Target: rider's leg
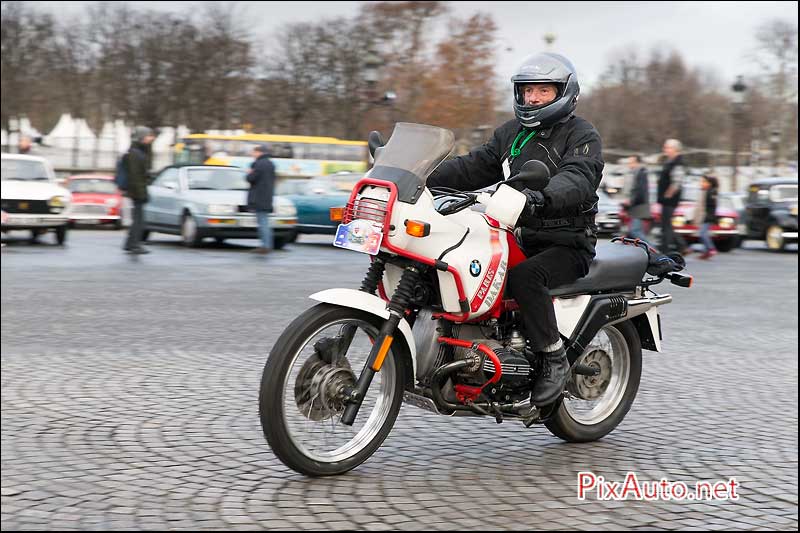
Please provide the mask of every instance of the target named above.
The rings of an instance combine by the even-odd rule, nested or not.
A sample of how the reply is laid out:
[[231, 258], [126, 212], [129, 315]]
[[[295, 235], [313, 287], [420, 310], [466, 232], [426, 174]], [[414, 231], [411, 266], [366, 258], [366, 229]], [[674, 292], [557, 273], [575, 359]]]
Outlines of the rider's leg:
[[532, 402], [536, 405], [545, 405], [554, 401], [563, 390], [569, 374], [569, 365], [559, 332], [552, 300], [549, 289], [574, 282], [587, 273], [592, 258], [587, 252], [563, 246], [554, 246], [529, 257], [528, 259], [514, 267], [509, 274], [509, 287], [512, 295], [519, 304], [527, 337], [533, 350], [542, 361], [542, 372], [538, 375], [533, 389]]

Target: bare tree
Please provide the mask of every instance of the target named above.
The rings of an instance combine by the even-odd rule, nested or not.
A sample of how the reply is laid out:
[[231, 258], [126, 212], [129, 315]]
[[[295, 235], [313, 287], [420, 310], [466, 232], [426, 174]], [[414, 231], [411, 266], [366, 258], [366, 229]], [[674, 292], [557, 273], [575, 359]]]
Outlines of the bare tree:
[[771, 127], [779, 136], [780, 140], [777, 144], [775, 157], [776, 161], [782, 161], [786, 146], [791, 146], [787, 141], [796, 145], [797, 136], [796, 123], [791, 116], [796, 113], [798, 89], [798, 28], [796, 22], [776, 19], [762, 24], [756, 31], [757, 46], [752, 57], [766, 75], [768, 83], [769, 93], [773, 95], [771, 112], [773, 117]]
[[2, 94], [0, 101], [0, 114], [3, 127], [8, 127], [10, 117], [22, 114], [32, 116], [37, 106], [47, 104], [47, 97], [43, 93], [42, 75], [47, 71], [48, 53], [51, 48], [55, 25], [53, 19], [50, 15], [37, 12], [24, 2], [11, 1], [0, 4], [1, 27], [0, 32], [0, 83]]

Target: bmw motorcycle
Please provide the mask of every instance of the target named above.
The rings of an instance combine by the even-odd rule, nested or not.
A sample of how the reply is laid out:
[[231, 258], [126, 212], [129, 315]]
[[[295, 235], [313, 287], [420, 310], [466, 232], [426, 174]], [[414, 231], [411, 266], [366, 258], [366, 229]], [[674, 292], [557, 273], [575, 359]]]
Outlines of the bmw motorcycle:
[[537, 407], [530, 403], [531, 387], [541, 369], [529, 362], [519, 306], [504, 293], [508, 271], [525, 258], [513, 229], [525, 197], [514, 187], [541, 190], [550, 178], [546, 165], [532, 160], [490, 194], [427, 189], [425, 180], [453, 149], [454, 137], [451, 131], [421, 124], [399, 123], [385, 147], [376, 131], [369, 138], [376, 164], [353, 189], [333, 245], [370, 256], [371, 264], [359, 289], [335, 288], [309, 296], [318, 303], [299, 316], [282, 333], [268, 356], [260, 385], [259, 408], [262, 430], [275, 455], [291, 469], [309, 476], [339, 475], [368, 460], [389, 434], [403, 402], [445, 416], [473, 416], [520, 421], [526, 428], [538, 423], [567, 442], [592, 442], [613, 431], [630, 409], [639, 387], [643, 349], [661, 351], [660, 306], [672, 302], [670, 294], [655, 294], [653, 286], [665, 280], [688, 288], [692, 277], [682, 273], [679, 259], [662, 256], [642, 242], [626, 239], [599, 247], [588, 274], [573, 284], [551, 290], [559, 328], [572, 369], [563, 394], [549, 406]]

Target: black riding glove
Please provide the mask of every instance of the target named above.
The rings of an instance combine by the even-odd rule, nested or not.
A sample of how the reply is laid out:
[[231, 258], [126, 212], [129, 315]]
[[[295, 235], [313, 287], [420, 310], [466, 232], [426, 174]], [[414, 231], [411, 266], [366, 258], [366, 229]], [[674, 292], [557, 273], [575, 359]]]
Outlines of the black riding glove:
[[545, 206], [546, 199], [541, 191], [532, 191], [528, 189], [522, 191], [527, 198], [526, 205], [519, 217], [517, 225], [525, 225], [534, 215], [538, 211]]

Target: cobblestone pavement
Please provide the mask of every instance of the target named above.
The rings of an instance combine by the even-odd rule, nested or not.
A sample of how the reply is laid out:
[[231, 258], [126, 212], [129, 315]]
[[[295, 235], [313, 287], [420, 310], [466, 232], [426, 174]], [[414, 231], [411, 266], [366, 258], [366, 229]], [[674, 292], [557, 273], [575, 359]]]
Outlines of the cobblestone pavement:
[[[639, 396], [624, 422], [601, 442], [567, 445], [542, 428], [485, 419], [446, 419], [405, 405], [387, 441], [369, 461], [344, 477], [308, 479], [285, 468], [268, 449], [259, 426], [257, 399], [260, 376], [267, 352], [284, 327], [311, 303], [306, 295], [332, 286], [357, 287], [367, 263], [363, 255], [330, 248], [327, 238], [307, 239], [265, 259], [246, 252], [253, 242], [188, 250], [166, 235], [151, 246], [155, 253], [136, 259], [121, 254], [119, 232], [74, 231], [66, 248], [12, 241], [2, 251], [2, 529], [399, 529], [468, 530], [497, 529], [798, 529], [798, 295], [797, 251], [772, 255], [757, 243], [706, 262], [688, 259], [697, 284], [690, 290], [669, 286], [675, 302], [662, 309], [665, 353], [646, 352]], [[590, 471], [612, 481], [622, 481], [629, 470], [645, 481], [719, 481], [735, 477], [740, 485], [738, 501], [599, 501], [591, 492], [584, 502], [577, 499], [576, 479], [578, 471]]]

